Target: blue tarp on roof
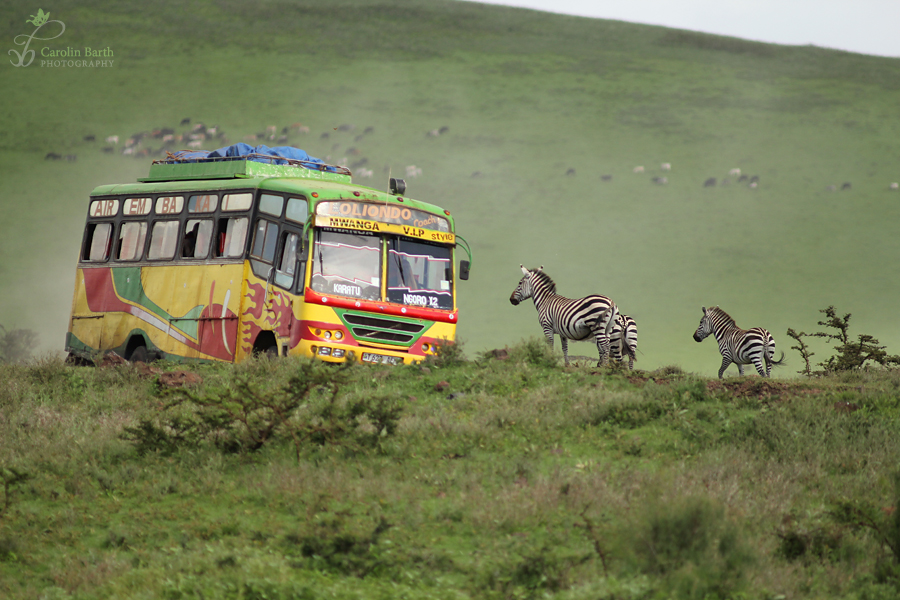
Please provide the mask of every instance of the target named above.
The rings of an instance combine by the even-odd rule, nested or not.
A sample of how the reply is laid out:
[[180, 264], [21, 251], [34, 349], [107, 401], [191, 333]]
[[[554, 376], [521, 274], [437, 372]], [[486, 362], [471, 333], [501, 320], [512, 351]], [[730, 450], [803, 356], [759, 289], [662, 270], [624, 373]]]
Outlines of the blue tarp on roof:
[[[180, 162], [205, 162], [209, 160], [228, 158], [238, 158], [245, 157], [249, 160], [274, 164], [286, 165], [293, 161], [300, 161], [304, 163], [312, 163], [316, 165], [325, 165], [323, 160], [311, 156], [303, 150], [298, 148], [287, 146], [270, 147], [265, 145], [251, 146], [245, 143], [239, 143], [210, 151], [184, 151], [176, 154], [175, 159]], [[326, 167], [325, 170], [335, 172], [334, 167]], [[313, 169], [313, 165], [303, 165]]]

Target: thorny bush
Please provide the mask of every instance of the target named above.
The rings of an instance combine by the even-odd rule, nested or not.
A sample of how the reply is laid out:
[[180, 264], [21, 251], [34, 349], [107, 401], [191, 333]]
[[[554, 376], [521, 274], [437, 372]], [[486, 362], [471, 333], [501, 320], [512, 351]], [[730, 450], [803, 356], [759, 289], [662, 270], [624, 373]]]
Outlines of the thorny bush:
[[351, 451], [358, 451], [375, 446], [381, 437], [394, 434], [402, 409], [397, 399], [389, 395], [375, 395], [350, 401], [341, 396], [342, 387], [347, 383], [351, 363], [335, 366], [313, 359], [297, 359], [297, 372], [282, 386], [266, 386], [245, 373], [235, 373], [228, 384], [200, 394], [182, 387], [164, 393], [170, 400], [157, 417], [141, 419], [137, 426], [125, 428], [123, 438], [133, 443], [140, 455], [150, 452], [170, 454], [183, 447], [194, 447], [208, 443], [228, 453], [255, 452], [277, 438], [291, 438], [299, 458], [303, 444], [342, 446]]

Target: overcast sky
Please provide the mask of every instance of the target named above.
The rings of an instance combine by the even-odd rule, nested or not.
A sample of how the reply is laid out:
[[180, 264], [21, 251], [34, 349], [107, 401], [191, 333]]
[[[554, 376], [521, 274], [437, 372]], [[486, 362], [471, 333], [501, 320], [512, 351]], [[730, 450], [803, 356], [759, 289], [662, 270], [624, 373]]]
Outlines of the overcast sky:
[[900, 57], [900, 0], [485, 0], [490, 4], [500, 4], [573, 15], [636, 22], [717, 34], [752, 40], [792, 45], [812, 45], [874, 55]]

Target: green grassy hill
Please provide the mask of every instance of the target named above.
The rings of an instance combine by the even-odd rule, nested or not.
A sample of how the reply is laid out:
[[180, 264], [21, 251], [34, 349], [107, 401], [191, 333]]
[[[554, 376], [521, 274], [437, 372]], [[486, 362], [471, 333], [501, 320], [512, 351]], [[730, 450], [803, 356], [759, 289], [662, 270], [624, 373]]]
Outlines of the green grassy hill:
[[537, 338], [515, 345], [504, 358], [460, 361], [452, 352], [422, 366], [385, 367], [356, 364], [343, 369], [301, 357], [250, 360], [238, 365], [194, 365], [188, 373], [169, 363], [72, 368], [58, 359], [23, 365], [0, 364], [0, 560], [0, 597], [10, 600], [55, 599], [350, 599], [767, 600], [888, 600], [900, 591], [900, 479], [897, 474], [900, 371], [858, 371], [807, 381], [702, 378], [673, 368], [641, 373], [560, 365]]
[[[706, 374], [715, 374], [720, 359], [712, 341], [699, 346], [691, 340], [702, 306], [721, 305], [744, 327], [766, 326], [787, 351], [786, 328], [811, 330], [829, 303], [853, 315], [854, 332], [872, 333], [895, 354], [900, 346], [900, 317], [895, 309], [900, 276], [900, 192], [887, 190], [898, 179], [900, 61], [805, 47], [785, 47], [652, 27], [461, 2], [340, 2], [184, 2], [56, 3], [49, 18], [65, 22], [65, 36], [41, 46], [111, 48], [115, 63], [109, 68], [74, 69], [5, 64], [0, 70], [0, 181], [0, 207], [0, 323], [38, 330], [45, 350], [62, 348], [87, 196], [95, 184], [132, 181], [146, 173], [151, 159], [102, 153], [105, 138], [178, 126], [183, 118], [220, 127], [229, 142], [300, 121], [311, 129], [288, 140], [316, 156], [351, 163], [365, 158], [377, 188], [412, 164], [423, 171], [409, 182], [408, 195], [448, 207], [476, 255], [471, 279], [461, 287], [459, 333], [471, 352], [514, 343], [539, 332], [533, 307], [512, 307], [507, 300], [519, 277], [518, 264], [544, 265], [564, 295], [607, 294], [639, 322], [641, 369], [671, 364]], [[3, 1], [0, 37], [11, 49], [34, 11]], [[760, 178], [755, 190], [727, 175], [733, 167]], [[43, 160], [47, 152], [78, 156], [75, 162]], [[575, 345], [574, 354], [594, 355], [592, 345]], [[447, 133], [431, 138], [426, 132], [443, 127]], [[712, 176], [720, 185], [703, 187]]]

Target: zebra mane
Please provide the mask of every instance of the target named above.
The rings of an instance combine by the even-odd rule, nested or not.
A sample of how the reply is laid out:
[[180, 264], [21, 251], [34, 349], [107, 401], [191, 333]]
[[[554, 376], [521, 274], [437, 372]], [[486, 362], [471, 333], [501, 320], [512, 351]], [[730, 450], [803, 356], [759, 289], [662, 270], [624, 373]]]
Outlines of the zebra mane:
[[540, 268], [531, 270], [532, 275], [538, 280], [544, 283], [551, 293], [556, 293], [556, 285], [554, 281]]
[[720, 316], [720, 323], [723, 319], [727, 321], [727, 325], [733, 327], [737, 326], [735, 320], [723, 310], [717, 306], [708, 309], [709, 313]]

